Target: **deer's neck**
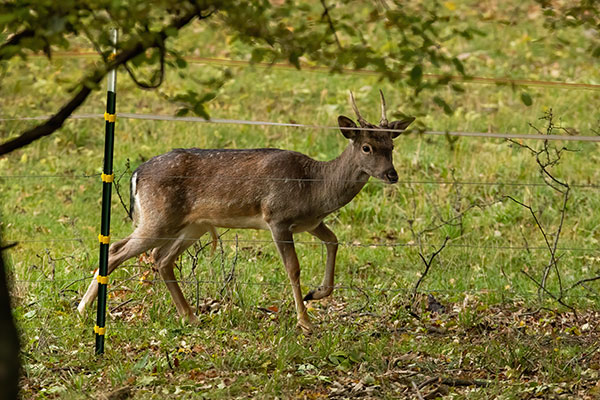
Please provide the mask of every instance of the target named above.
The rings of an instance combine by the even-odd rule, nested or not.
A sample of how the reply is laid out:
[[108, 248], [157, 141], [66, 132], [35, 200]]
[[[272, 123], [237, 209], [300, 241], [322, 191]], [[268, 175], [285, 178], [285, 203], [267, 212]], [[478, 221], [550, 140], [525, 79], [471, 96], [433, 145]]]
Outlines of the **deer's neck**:
[[369, 179], [369, 175], [361, 171], [354, 160], [353, 149], [352, 145], [349, 145], [340, 156], [333, 160], [326, 162], [320, 164], [323, 174], [323, 180], [316, 194], [324, 205], [324, 212], [332, 212], [340, 208], [350, 202], [360, 191]]

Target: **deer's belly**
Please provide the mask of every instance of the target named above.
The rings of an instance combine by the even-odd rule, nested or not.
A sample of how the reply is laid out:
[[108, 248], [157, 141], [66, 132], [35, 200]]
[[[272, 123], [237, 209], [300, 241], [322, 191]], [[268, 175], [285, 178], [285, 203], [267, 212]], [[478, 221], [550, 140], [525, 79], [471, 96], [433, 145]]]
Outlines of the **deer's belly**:
[[207, 219], [203, 219], [197, 222], [211, 225], [216, 227], [238, 229], [263, 229], [268, 230], [269, 228], [267, 224], [261, 215], [253, 215], [251, 216], [225, 217]]
[[298, 233], [310, 231], [314, 229], [322, 222], [323, 218], [319, 216], [320, 217], [315, 217], [302, 219], [294, 222], [289, 226], [289, 230], [293, 233]]
[[[194, 223], [211, 225], [215, 227], [237, 229], [255, 229], [270, 230], [269, 225], [262, 214], [252, 214], [254, 215], [218, 216], [198, 218]], [[319, 215], [317, 216], [304, 216], [300, 218], [293, 218], [290, 223], [288, 219], [287, 226], [288, 230], [293, 233], [299, 233], [313, 230], [322, 222], [324, 215]]]

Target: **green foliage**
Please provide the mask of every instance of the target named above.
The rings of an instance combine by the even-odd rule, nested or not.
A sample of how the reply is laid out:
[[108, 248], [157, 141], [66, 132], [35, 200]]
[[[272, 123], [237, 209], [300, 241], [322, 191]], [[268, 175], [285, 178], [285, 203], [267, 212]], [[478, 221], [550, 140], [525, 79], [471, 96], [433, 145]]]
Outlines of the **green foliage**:
[[434, 103], [443, 109], [443, 110], [447, 115], [451, 115], [453, 112], [452, 108], [447, 104], [445, 100], [438, 96], [434, 96], [433, 99]]
[[[543, 8], [546, 26], [554, 31], [559, 31], [563, 29], [570, 29], [579, 27], [583, 27], [587, 30], [586, 43], [588, 51], [596, 57], [600, 54], [600, 4], [595, 0], [580, 0], [565, 2], [554, 2], [547, 0], [536, 0]], [[563, 37], [562, 40], [565, 45], [576, 44]]]
[[533, 102], [531, 96], [526, 92], [522, 92], [521, 95], [521, 99], [524, 104], [529, 107], [530, 106], [534, 103]]
[[[137, 0], [103, 1], [39, 1], [24, 0], [0, 4], [0, 29], [4, 39], [0, 44], [0, 62], [17, 57], [28, 59], [32, 53], [43, 52], [49, 59], [57, 49], [69, 49], [73, 43], [86, 43], [96, 50], [104, 64], [108, 63], [112, 45], [108, 28], [117, 27], [120, 37], [117, 46], [123, 53], [132, 55], [117, 60], [116, 64], [124, 64], [131, 79], [141, 88], [154, 89], [162, 84], [166, 68], [184, 68], [188, 65], [172, 45], [180, 30], [194, 17], [206, 25], [210, 19], [213, 28], [228, 33], [232, 44], [239, 42], [244, 46], [244, 59], [248, 55], [252, 62], [286, 60], [300, 70], [301, 62], [325, 66], [335, 72], [341, 72], [344, 68], [371, 69], [390, 81], [403, 81], [414, 88], [414, 94], [447, 83], [442, 81], [422, 82], [423, 68], [453, 68], [465, 76], [464, 64], [443, 48], [444, 43], [458, 36], [470, 39], [474, 31], [470, 27], [443, 29], [456, 22], [452, 16], [443, 14], [437, 1], [381, 8], [377, 5], [346, 0], [329, 6], [324, 1], [313, 5], [292, 1], [283, 3], [252, 0], [243, 2], [217, 1], [161, 1], [149, 2]], [[215, 97], [198, 94], [188, 89], [173, 97], [188, 104], [178, 115], [191, 111], [208, 119], [205, 103]], [[107, 68], [97, 67], [79, 82], [74, 82], [75, 86], [95, 90]], [[26, 134], [35, 138], [52, 133], [53, 128]], [[74, 98], [76, 108], [88, 96], [79, 92]], [[450, 114], [452, 109], [436, 100]], [[138, 74], [148, 76], [147, 80], [138, 78]], [[167, 55], [175, 59], [167, 61]]]
[[216, 98], [218, 90], [229, 80], [232, 79], [232, 72], [228, 69], [221, 70], [219, 76], [215, 76], [205, 80], [200, 80], [196, 78], [189, 78], [201, 85], [202, 89], [201, 93], [195, 90], [189, 89], [184, 93], [178, 93], [172, 96], [166, 96], [169, 102], [179, 105], [179, 109], [175, 112], [177, 116], [184, 116], [191, 112], [207, 120], [210, 119], [205, 104]]
[[326, 13], [332, 19], [330, 24], [319, 5], [299, 7], [295, 2], [287, 2], [277, 7], [269, 7], [262, 3], [249, 5], [243, 14], [228, 9], [223, 18], [228, 29], [232, 31], [233, 39], [254, 47], [251, 57], [252, 62], [268, 61], [273, 62], [283, 58], [300, 69], [300, 59], [304, 57], [306, 61], [330, 67], [334, 71], [340, 71], [344, 68], [373, 69], [382, 76], [393, 81], [402, 80], [415, 87], [416, 94], [427, 86], [421, 83], [423, 65], [436, 67], [451, 66], [464, 75], [462, 63], [444, 52], [443, 43], [472, 30], [468, 28], [463, 30], [455, 29], [442, 35], [443, 26], [453, 23], [453, 17], [442, 14], [439, 4], [432, 2], [409, 4], [382, 9], [376, 5], [362, 4], [352, 1], [331, 4]]
[[[17, 56], [25, 58], [29, 56], [28, 50], [35, 52], [43, 51], [50, 58], [54, 50], [71, 48], [73, 40], [85, 40], [99, 50], [110, 51], [111, 44], [108, 28], [117, 26], [122, 37], [121, 44], [140, 38], [148, 38], [155, 33], [154, 27], [163, 25], [171, 18], [193, 7], [193, 2], [176, 2], [162, 1], [146, 2], [138, 0], [105, 1], [71, 0], [57, 2], [46, 0], [21, 0], [23, 1], [3, 2], [0, 6], [0, 31], [13, 33], [9, 39], [0, 45], [0, 60], [5, 60]], [[207, 3], [204, 9], [209, 9], [211, 4]]]

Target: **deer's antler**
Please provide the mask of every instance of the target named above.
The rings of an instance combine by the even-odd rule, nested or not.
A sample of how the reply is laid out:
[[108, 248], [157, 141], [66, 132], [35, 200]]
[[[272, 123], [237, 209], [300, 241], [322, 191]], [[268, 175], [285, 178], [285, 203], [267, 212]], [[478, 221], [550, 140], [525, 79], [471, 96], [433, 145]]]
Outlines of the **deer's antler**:
[[368, 123], [361, 115], [356, 104], [352, 91], [350, 91], [350, 102], [353, 109], [357, 117], [359, 123], [362, 128], [363, 126], [363, 128], [368, 126]]
[[384, 96], [382, 91], [380, 88], [379, 93], [380, 91], [381, 107], [381, 114], [380, 127], [384, 128], [388, 127], [388, 121], [386, 117], [386, 105]]

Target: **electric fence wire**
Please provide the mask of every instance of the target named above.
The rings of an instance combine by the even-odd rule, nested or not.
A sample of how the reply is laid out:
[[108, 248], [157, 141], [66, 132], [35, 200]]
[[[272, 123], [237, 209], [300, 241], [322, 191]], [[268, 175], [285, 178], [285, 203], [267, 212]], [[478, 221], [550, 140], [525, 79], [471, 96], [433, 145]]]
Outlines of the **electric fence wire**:
[[[584, 83], [512, 78], [508, 77], [484, 77], [468, 75], [464, 76], [441, 74], [423, 73], [423, 79], [448, 79], [469, 84], [486, 84], [514, 86], [523, 86], [546, 87], [571, 90], [600, 90], [600, 85]], [[268, 69], [290, 70], [295, 73], [312, 72], [329, 74], [332, 71], [327, 67], [302, 64], [300, 71], [297, 66], [287, 63], [254, 62], [246, 60], [217, 58], [213, 57], [191, 56], [184, 56], [183, 59], [192, 64], [215, 65], [233, 67], [258, 67]], [[98, 53], [89, 51], [58, 51], [53, 53], [53, 58], [84, 58], [98, 56]], [[343, 68], [335, 71], [344, 75], [377, 76], [378, 78], [381, 74], [376, 71], [364, 69], [357, 69]], [[45, 55], [34, 53], [29, 56], [45, 57]]]
[[[288, 243], [317, 246], [328, 244], [334, 244], [344, 247], [371, 248], [418, 247], [422, 246], [423, 248], [436, 246], [440, 243], [431, 243], [421, 242], [421, 246], [413, 241], [405, 242], [376, 242], [362, 243], [356, 240], [352, 241], [342, 242], [298, 241], [282, 241], [254, 239], [218, 239], [224, 243], [259, 244]], [[445, 247], [454, 248], [488, 250], [495, 250], [499, 251], [508, 250], [548, 251], [548, 247], [532, 245], [528, 246], [506, 245], [478, 245], [466, 243], [448, 243]], [[19, 244], [34, 243], [73, 242], [98, 241], [97, 237], [66, 237], [62, 238], [49, 238], [27, 239], [12, 238], [4, 241], [7, 243], [15, 243]], [[555, 251], [593, 253], [600, 252], [600, 246], [598, 247], [558, 247]], [[131, 237], [132, 240], [145, 240], [150, 239], [160, 241], [186, 241], [195, 242], [198, 240], [193, 238], [163, 237], [148, 237]], [[124, 239], [111, 237], [112, 240], [117, 241]]]
[[[232, 285], [239, 285], [253, 287], [275, 287], [284, 289], [290, 286], [290, 282], [274, 282], [246, 281], [235, 278], [231, 280], [203, 279], [184, 279], [166, 280], [142, 277], [117, 277], [109, 276], [110, 292], [125, 290], [136, 292], [133, 288], [122, 289], [123, 285], [130, 283], [138, 283], [143, 286], [166, 283], [176, 283], [184, 285], [215, 285], [219, 286]], [[420, 294], [481, 294], [500, 293], [516, 295], [526, 294], [517, 291], [512, 288], [473, 288], [469, 289], [461, 288], [441, 288], [419, 289]], [[388, 293], [400, 293], [409, 294], [413, 292], [413, 287], [393, 287], [383, 284], [370, 286], [347, 284], [334, 284], [332, 289], [337, 290]], [[58, 291], [64, 292], [73, 285], [80, 282], [87, 286], [93, 279], [91, 275], [86, 277], [66, 279], [14, 279], [10, 281], [16, 284], [42, 284], [47, 286], [53, 284], [69, 284]], [[302, 283], [301, 286], [310, 289], [316, 289], [323, 286], [309, 283]], [[569, 297], [590, 297], [590, 294], [569, 293]], [[149, 266], [137, 265], [123, 265], [124, 268], [139, 266], [151, 270]], [[537, 289], [530, 290], [530, 294], [537, 293]]]
[[[388, 132], [394, 130], [378, 128], [342, 128], [338, 126], [333, 126], [313, 124], [287, 123], [268, 121], [262, 121], [231, 119], [207, 119], [200, 117], [183, 117], [167, 115], [127, 113], [117, 113], [117, 118], [160, 121], [205, 123], [265, 126], [287, 127], [336, 131], [342, 129], [364, 131], [375, 131]], [[520, 133], [512, 134], [508, 133], [478, 132], [450, 131], [414, 131], [420, 134], [440, 136], [465, 137], [473, 137], [493, 139], [530, 140], [545, 140], [579, 142], [591, 142], [596, 143], [600, 142], [600, 136], [593, 136], [542, 134], [534, 134]], [[40, 120], [46, 120], [52, 116], [47, 116], [23, 117], [0, 117], [0, 122], [15, 121]], [[104, 114], [74, 114], [68, 118], [76, 120], [95, 119], [104, 118]]]

